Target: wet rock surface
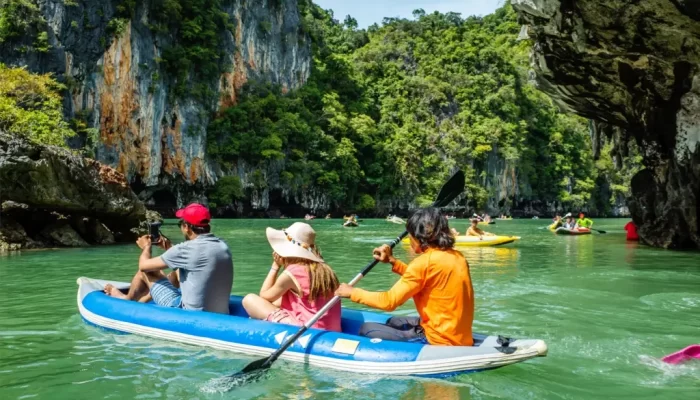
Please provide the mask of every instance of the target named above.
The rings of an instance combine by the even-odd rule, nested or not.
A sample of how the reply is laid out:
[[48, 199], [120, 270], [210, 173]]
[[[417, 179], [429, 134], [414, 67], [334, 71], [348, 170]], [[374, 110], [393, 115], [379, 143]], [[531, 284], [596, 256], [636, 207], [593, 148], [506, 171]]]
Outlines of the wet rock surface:
[[596, 121], [593, 141], [600, 144], [600, 134], [615, 142], [615, 153], [623, 158], [628, 141], [635, 141], [643, 155], [645, 168], [632, 179], [632, 198], [628, 199], [628, 205], [642, 241], [651, 245], [668, 248], [700, 248], [700, 83], [700, 5], [695, 0], [650, 0], [644, 1], [618, 0], [512, 0], [524, 26], [522, 35], [533, 39], [532, 65], [535, 79], [541, 89], [553, 96], [560, 106]]
[[135, 234], [130, 230], [146, 219], [146, 208], [129, 187], [124, 176], [113, 169], [96, 161], [84, 158], [62, 148], [32, 144], [24, 140], [0, 133], [0, 198], [2, 206], [0, 214], [0, 250], [12, 250], [59, 246], [86, 246], [90, 244], [106, 244], [135, 240]]

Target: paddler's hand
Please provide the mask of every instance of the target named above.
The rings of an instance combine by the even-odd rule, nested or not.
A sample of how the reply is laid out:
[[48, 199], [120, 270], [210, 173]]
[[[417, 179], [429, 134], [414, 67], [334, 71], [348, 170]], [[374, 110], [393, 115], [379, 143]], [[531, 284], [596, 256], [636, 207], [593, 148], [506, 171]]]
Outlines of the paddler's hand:
[[172, 243], [170, 239], [166, 237], [161, 234], [160, 238], [156, 244], [156, 245], [164, 250], [168, 250], [172, 247]]
[[140, 237], [139, 237], [136, 243], [140, 249], [150, 248], [151, 244], [151, 239], [150, 235], [145, 235]]
[[395, 258], [393, 256], [392, 248], [388, 245], [385, 244], [373, 250], [373, 254], [374, 258], [380, 262], [393, 264], [395, 262]]
[[335, 295], [340, 297], [343, 298], [349, 298], [353, 289], [354, 288], [346, 283], [341, 283], [339, 287], [335, 290]]

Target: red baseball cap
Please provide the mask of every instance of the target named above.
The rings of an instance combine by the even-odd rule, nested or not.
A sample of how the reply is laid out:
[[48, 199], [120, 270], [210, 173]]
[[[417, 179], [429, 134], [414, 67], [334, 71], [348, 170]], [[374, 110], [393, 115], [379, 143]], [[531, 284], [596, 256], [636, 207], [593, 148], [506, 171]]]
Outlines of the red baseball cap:
[[197, 203], [192, 203], [184, 208], [177, 211], [175, 215], [179, 218], [183, 220], [187, 223], [191, 225], [200, 227], [209, 225], [211, 219], [211, 215], [209, 211], [206, 207], [201, 204]]

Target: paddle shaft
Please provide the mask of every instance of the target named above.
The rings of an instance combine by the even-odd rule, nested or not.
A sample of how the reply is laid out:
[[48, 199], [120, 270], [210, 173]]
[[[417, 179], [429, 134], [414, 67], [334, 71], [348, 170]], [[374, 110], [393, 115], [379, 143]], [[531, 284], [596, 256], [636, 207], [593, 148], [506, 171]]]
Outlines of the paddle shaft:
[[[276, 352], [269, 356], [268, 360], [265, 364], [270, 365], [288, 348], [302, 335], [311, 327], [334, 306], [342, 299], [338, 296], [335, 296], [309, 320], [305, 323], [303, 327], [288, 339], [282, 345]], [[377, 265], [379, 261], [375, 259], [371, 262], [349, 282], [349, 286], [353, 286], [358, 282], [372, 270]], [[408, 231], [405, 231], [389, 244], [392, 249], [404, 238], [408, 235]]]

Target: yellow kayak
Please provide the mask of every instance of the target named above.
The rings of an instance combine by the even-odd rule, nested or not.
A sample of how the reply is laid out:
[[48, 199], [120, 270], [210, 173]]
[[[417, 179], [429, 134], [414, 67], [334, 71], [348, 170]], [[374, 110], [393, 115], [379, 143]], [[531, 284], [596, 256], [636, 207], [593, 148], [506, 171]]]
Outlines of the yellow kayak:
[[558, 222], [555, 222], [548, 226], [548, 228], [549, 230], [554, 232], [558, 228], [562, 226], [563, 225], [556, 223]]
[[[481, 238], [474, 236], [457, 236], [455, 244], [456, 247], [471, 246], [494, 246], [506, 244], [513, 242], [522, 238], [515, 236], [485, 236]], [[405, 244], [409, 244], [409, 240], [410, 239], [406, 238], [401, 241]]]

